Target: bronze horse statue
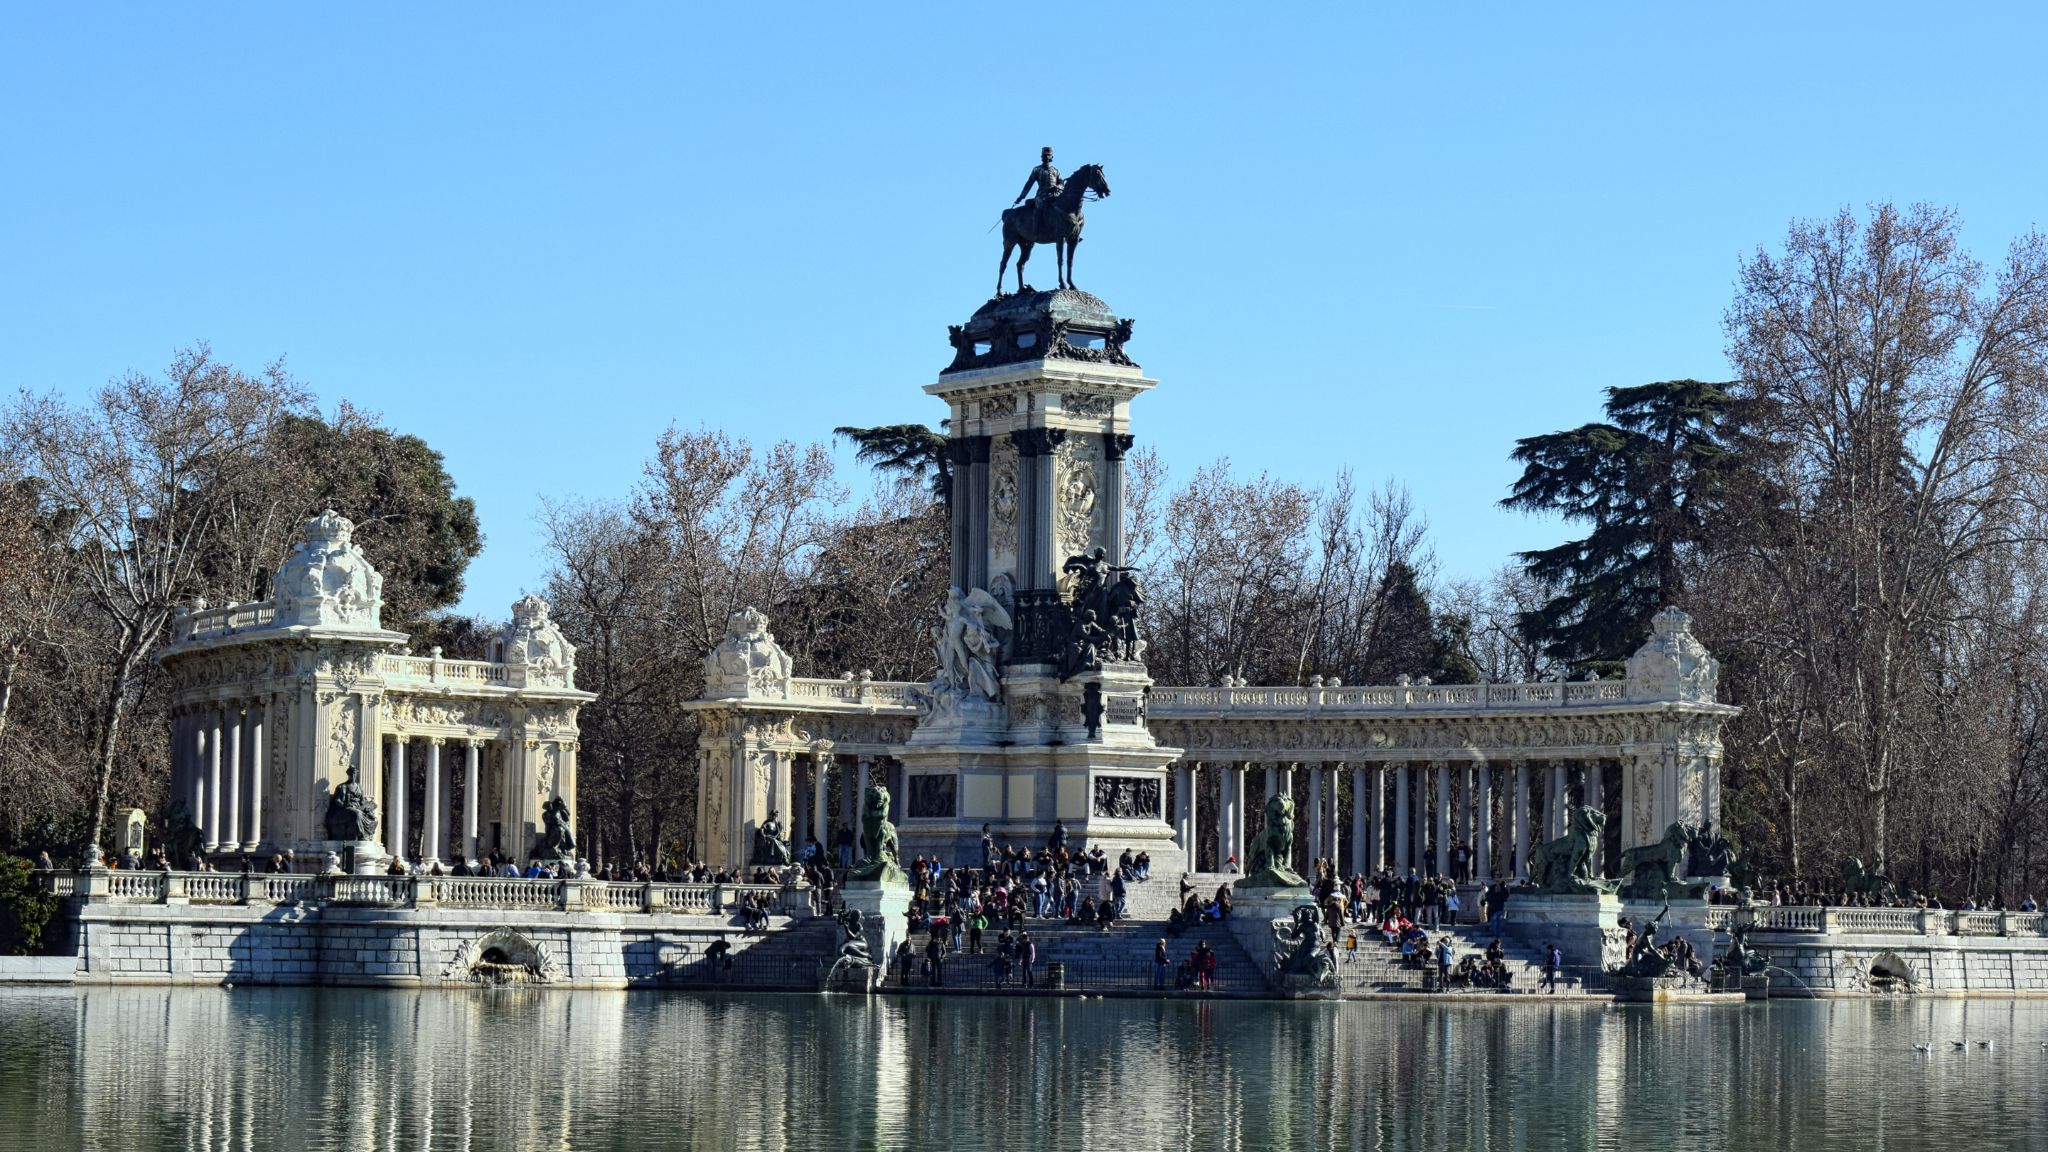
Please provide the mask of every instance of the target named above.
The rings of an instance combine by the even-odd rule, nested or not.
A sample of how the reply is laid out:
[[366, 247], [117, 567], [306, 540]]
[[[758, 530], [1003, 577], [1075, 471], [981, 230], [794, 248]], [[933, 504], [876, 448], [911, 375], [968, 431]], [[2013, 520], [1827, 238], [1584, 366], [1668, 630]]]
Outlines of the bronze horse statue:
[[1073, 288], [1072, 269], [1074, 251], [1080, 241], [1085, 220], [1081, 208], [1084, 198], [1091, 193], [1097, 198], [1108, 198], [1110, 190], [1100, 165], [1087, 163], [1068, 176], [1059, 192], [1041, 214], [1041, 206], [1035, 202], [1005, 209], [1001, 217], [1004, 249], [998, 275], [997, 295], [1002, 296], [1002, 283], [1012, 252], [1021, 247], [1017, 263], [1018, 292], [1024, 291], [1024, 268], [1035, 244], [1051, 244], [1056, 246], [1060, 288]]

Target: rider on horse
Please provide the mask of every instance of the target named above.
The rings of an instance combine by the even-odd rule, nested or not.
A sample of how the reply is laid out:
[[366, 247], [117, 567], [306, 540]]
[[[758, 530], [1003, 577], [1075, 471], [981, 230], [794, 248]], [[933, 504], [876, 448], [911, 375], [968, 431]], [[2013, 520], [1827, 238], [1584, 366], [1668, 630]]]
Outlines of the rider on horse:
[[1053, 148], [1044, 146], [1041, 150], [1041, 163], [1031, 171], [1013, 205], [1021, 204], [1036, 186], [1036, 196], [1034, 200], [1035, 218], [1042, 223], [1050, 204], [1063, 188], [1063, 177], [1053, 162]]

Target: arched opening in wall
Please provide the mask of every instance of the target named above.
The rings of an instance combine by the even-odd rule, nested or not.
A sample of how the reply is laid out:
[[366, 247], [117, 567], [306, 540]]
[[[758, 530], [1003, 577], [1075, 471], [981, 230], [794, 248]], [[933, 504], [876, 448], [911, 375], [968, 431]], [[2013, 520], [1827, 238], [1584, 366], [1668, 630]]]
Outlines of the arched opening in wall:
[[1868, 985], [1873, 992], [1896, 993], [1910, 993], [1917, 990], [1917, 983], [1910, 965], [1895, 953], [1887, 951], [1878, 955], [1871, 960], [1866, 971]]
[[469, 959], [464, 976], [474, 982], [491, 985], [526, 983], [542, 983], [552, 980], [557, 973], [552, 959], [543, 949], [520, 934], [508, 929], [498, 929], [486, 935], [464, 950]]

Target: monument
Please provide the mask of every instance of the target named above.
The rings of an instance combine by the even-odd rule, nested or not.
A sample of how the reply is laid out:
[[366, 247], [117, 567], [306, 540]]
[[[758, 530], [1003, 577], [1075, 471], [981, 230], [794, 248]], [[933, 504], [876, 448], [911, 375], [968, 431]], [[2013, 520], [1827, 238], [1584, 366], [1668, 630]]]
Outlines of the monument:
[[1048, 152], [1025, 189], [1038, 199], [1003, 213], [1006, 246], [1051, 243], [1061, 248], [1061, 287], [1037, 292], [1018, 278], [1018, 291], [990, 299], [950, 332], [952, 359], [925, 392], [945, 402], [953, 487], [951, 588], [933, 629], [937, 675], [910, 695], [920, 714], [906, 740], [890, 752], [901, 764], [903, 850], [962, 861], [977, 856], [984, 823], [998, 843], [1044, 843], [1058, 821], [1070, 832], [1075, 853], [1099, 845], [1112, 856], [1125, 848], [1152, 853], [1154, 870], [1172, 875], [1184, 861], [1166, 814], [1167, 769], [1180, 753], [1155, 741], [1145, 723], [1148, 678], [1138, 623], [1143, 583], [1124, 561], [1124, 457], [1132, 445], [1130, 403], [1154, 386], [1128, 354], [1133, 325], [1096, 296], [1072, 288], [1071, 255], [1080, 233], [1082, 198], [1109, 193], [1099, 165], [1086, 165], [1062, 179]]
[[882, 957], [884, 964], [907, 934], [911, 893], [900, 863], [900, 849], [897, 831], [888, 817], [891, 795], [881, 784], [871, 784], [865, 792], [861, 811], [860, 858], [848, 871], [843, 891], [844, 904], [853, 917], [841, 922], [850, 934], [858, 930], [868, 946], [860, 957]]

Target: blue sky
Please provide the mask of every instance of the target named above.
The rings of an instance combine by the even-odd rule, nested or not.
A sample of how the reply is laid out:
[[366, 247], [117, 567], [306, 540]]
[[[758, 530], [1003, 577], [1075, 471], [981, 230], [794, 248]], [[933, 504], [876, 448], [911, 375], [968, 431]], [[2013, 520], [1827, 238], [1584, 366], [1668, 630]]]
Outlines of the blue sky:
[[939, 404], [919, 392], [949, 357], [944, 333], [989, 295], [1000, 248], [989, 227], [1047, 143], [1065, 167], [1104, 163], [1115, 195], [1091, 210], [1078, 281], [1138, 322], [1132, 351], [1162, 386], [1138, 405], [1134, 429], [1183, 476], [1213, 458], [1315, 484], [1350, 465], [1363, 486], [1398, 477], [1430, 518], [1445, 574], [1483, 575], [1519, 549], [1556, 542], [1558, 525], [1498, 511], [1515, 438], [1592, 419], [1604, 386], [1726, 373], [1721, 322], [1739, 259], [1801, 217], [1880, 199], [1954, 204], [1975, 252], [1988, 260], [2045, 215], [2040, 7], [1858, 5], [1073, 6], [1052, 35], [1032, 30], [1045, 6], [11, 5], [0, 21], [0, 387], [83, 391], [200, 339], [249, 368], [281, 355], [328, 407], [344, 397], [431, 441], [480, 510], [488, 540], [463, 607], [494, 616], [540, 580], [539, 497], [625, 494], [661, 426], [710, 424], [757, 440], [821, 440], [834, 425], [939, 419]]

